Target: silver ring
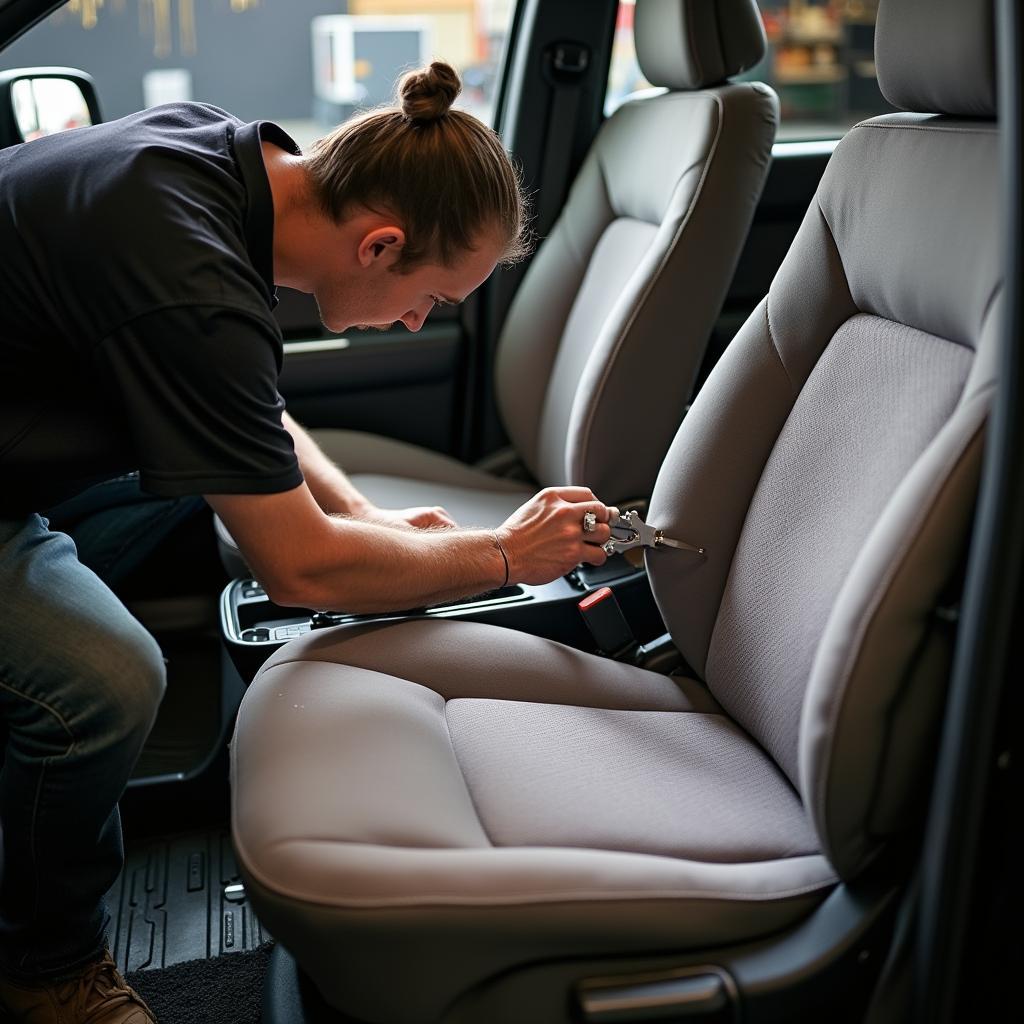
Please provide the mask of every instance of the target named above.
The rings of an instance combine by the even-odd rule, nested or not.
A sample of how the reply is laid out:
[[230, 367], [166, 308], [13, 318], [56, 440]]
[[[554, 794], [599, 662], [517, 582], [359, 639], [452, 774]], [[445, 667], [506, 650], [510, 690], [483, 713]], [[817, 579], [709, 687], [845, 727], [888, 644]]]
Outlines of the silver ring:
[[597, 518], [595, 513], [589, 511], [584, 513], [582, 523], [583, 532], [587, 533], [595, 531], [597, 523]]

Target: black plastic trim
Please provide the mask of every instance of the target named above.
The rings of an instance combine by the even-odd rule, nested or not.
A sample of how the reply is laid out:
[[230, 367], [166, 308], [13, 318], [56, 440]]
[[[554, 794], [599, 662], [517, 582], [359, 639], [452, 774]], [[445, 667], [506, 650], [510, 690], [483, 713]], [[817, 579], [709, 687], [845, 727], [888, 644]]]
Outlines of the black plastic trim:
[[663, 1022], [667, 1024], [684, 1020], [713, 1019], [728, 1024], [738, 1019], [737, 989], [734, 980], [719, 967], [702, 965], [671, 971], [626, 978], [590, 979], [578, 985], [577, 996], [582, 1021], [586, 1024], [640, 1024], [644, 1022]]
[[966, 581], [959, 641], [955, 658], [924, 853], [916, 960], [914, 1019], [939, 1024], [959, 1018], [959, 998], [972, 982], [965, 965], [968, 932], [976, 898], [984, 817], [999, 753], [995, 740], [1000, 713], [1014, 667], [1016, 617], [1021, 590], [1024, 555], [1024, 365], [1022, 357], [1020, 290], [1023, 227], [1021, 194], [1024, 43], [1019, 0], [998, 0], [996, 30], [999, 116], [1001, 132], [1004, 276], [1004, 313], [997, 393], [988, 431], [979, 502]]
[[0, 53], [12, 43], [37, 23], [45, 18], [52, 12], [65, 4], [67, 0], [4, 0], [0, 0]]
[[94, 81], [91, 75], [76, 68], [53, 66], [25, 67], [0, 71], [0, 148], [26, 141], [23, 137], [15, 118], [12, 93], [14, 83], [21, 80], [49, 78], [69, 80], [77, 85], [85, 101], [92, 125], [102, 123], [101, 114]]

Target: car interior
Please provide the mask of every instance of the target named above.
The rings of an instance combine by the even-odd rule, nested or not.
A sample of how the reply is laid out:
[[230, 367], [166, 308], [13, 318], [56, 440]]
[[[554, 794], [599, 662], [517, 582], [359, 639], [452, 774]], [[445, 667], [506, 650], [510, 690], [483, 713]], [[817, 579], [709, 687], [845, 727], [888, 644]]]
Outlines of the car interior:
[[[1013, 641], [1021, 601], [1020, 202], [1020, 12], [1013, 0], [879, 0], [878, 4], [789, 3], [787, 28], [753, 0], [517, 0], [497, 67], [493, 120], [534, 198], [536, 252], [524, 265], [499, 271], [463, 308], [437, 311], [419, 334], [339, 338], [320, 326], [310, 297], [282, 290], [277, 314], [286, 346], [280, 387], [289, 409], [378, 506], [443, 505], [461, 525], [495, 526], [541, 486], [581, 483], [683, 546], [636, 547], [543, 586], [514, 585], [441, 606], [377, 615], [275, 605], [210, 512], [184, 525], [116, 591], [164, 647], [170, 679], [164, 707], [122, 802], [128, 862], [109, 897], [112, 953], [165, 1021], [611, 1024], [647, 1021], [958, 1020], [1011, 1014], [1020, 944], [1011, 828], [1020, 796]], [[0, 22], [0, 147], [27, 139], [14, 97], [19, 81], [73, 82], [92, 124], [106, 115], [100, 68], [32, 32], [59, 3], [5, 0]], [[836, 21], [868, 25], [872, 98], [844, 130], [819, 139], [783, 136], [808, 80], [832, 103], [821, 47], [796, 37], [796, 7]], [[643, 80], [609, 106], [610, 63], [627, 33]], [[813, 55], [787, 78], [768, 69], [786, 40]]]
[[[736, 3], [718, 23], [679, 24], [666, 32], [665, 16], [682, 17], [680, 5], [638, 5], [634, 36], [638, 62], [656, 93], [623, 104], [601, 125], [558, 217], [540, 243], [505, 318], [495, 353], [495, 393], [511, 448], [500, 453], [501, 475], [405, 442], [361, 432], [324, 429], [313, 432], [320, 445], [374, 504], [387, 509], [439, 503], [460, 523], [497, 526], [541, 487], [584, 483], [614, 505], [647, 504], [659, 465], [686, 405], [764, 183], [777, 124], [777, 101], [772, 91], [759, 82], [728, 82], [764, 57], [764, 33], [756, 6]], [[620, 437], [627, 422], [631, 457], [623, 461]], [[220, 523], [217, 529], [230, 558], [237, 549]], [[693, 10], [706, 18], [713, 8], [698, 4]]]

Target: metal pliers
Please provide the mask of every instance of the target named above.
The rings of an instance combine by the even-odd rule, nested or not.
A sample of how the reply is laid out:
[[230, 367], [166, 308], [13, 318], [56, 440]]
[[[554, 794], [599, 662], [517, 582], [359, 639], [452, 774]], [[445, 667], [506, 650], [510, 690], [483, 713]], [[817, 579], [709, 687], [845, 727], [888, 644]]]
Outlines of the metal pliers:
[[602, 547], [609, 556], [637, 547], [653, 548], [668, 547], [690, 551], [703, 556], [706, 549], [685, 542], [666, 537], [661, 530], [657, 530], [644, 522], [638, 511], [632, 510], [620, 513], [614, 513], [608, 521], [612, 536]]

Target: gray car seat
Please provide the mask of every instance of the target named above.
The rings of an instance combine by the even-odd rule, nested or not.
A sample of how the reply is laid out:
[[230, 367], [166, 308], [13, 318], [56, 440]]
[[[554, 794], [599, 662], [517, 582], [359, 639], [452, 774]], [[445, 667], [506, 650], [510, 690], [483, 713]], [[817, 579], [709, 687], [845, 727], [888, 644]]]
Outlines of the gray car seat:
[[[525, 965], [628, 956], [632, 962], [756, 939], [792, 925], [883, 858], [914, 825], [926, 798], [952, 640], [938, 613], [966, 549], [994, 380], [1001, 284], [992, 15], [986, 0], [883, 0], [877, 24], [877, 74], [886, 99], [907, 111], [858, 124], [840, 143], [768, 295], [737, 334], [678, 431], [658, 476], [647, 520], [670, 536], [705, 546], [706, 558], [669, 548], [647, 552], [647, 565], [659, 607], [694, 676], [667, 676], [588, 655], [538, 638], [471, 623], [418, 620], [321, 631], [284, 646], [265, 665], [242, 702], [233, 749], [233, 836], [248, 890], [259, 914], [332, 1005], [360, 1019], [411, 1024], [437, 1020]], [[560, 1006], [531, 1007], [528, 985], [502, 1020], [563, 1020]]]

